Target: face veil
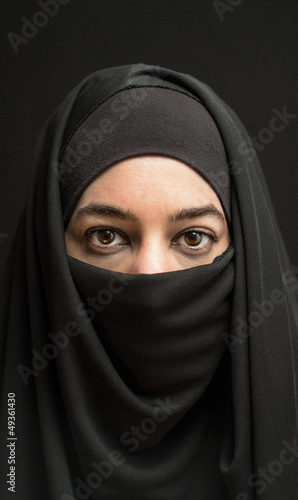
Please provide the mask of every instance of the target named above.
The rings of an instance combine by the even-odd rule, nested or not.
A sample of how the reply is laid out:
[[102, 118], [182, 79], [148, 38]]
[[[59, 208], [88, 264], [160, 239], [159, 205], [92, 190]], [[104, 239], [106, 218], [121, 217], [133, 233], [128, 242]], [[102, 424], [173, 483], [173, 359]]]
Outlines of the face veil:
[[[298, 460], [297, 437], [297, 287], [259, 164], [246, 132], [236, 116], [209, 87], [190, 76], [163, 68], [137, 64], [99, 71], [87, 77], [67, 97], [46, 124], [39, 137], [26, 208], [16, 231], [1, 290], [3, 299], [1, 306], [1, 368], [2, 372], [1, 435], [1, 498], [9, 498], [7, 411], [8, 394], [15, 395], [16, 417], [16, 498], [23, 499], [144, 499], [185, 498], [253, 500], [260, 498], [266, 500], [295, 499], [297, 495]], [[210, 265], [177, 272], [178, 282], [188, 290], [185, 319], [192, 320], [189, 304], [193, 301], [195, 311], [201, 307], [203, 294], [210, 288], [213, 302], [217, 297], [222, 306], [217, 319], [211, 332], [213, 355], [209, 357], [189, 325], [179, 355], [185, 352], [191, 368], [179, 358], [181, 380], [172, 366], [158, 365], [158, 355], [174, 348], [170, 343], [159, 347], [160, 335], [150, 344], [150, 332], [165, 331], [165, 339], [170, 339], [164, 317], [148, 329], [141, 325], [139, 330], [127, 327], [126, 334], [133, 337], [127, 345], [119, 335], [119, 329], [109, 330], [110, 318], [122, 308], [134, 318], [136, 310], [126, 302], [129, 290], [137, 299], [146, 279], [149, 290], [156, 290], [155, 276], [140, 276], [130, 281], [128, 275], [99, 270], [66, 256], [59, 179], [60, 153], [68, 139], [92, 109], [126, 88], [162, 87], [184, 93], [200, 101], [212, 117], [221, 135], [229, 165], [233, 246]], [[99, 287], [108, 290], [113, 277], [113, 290], [123, 288], [103, 310], [88, 316], [85, 299], [96, 295]], [[207, 357], [198, 368], [191, 356], [195, 348]], [[136, 377], [131, 359], [140, 355], [144, 361]], [[147, 331], [141, 351], [135, 352], [136, 338], [143, 331]], [[144, 385], [152, 358], [152, 385]], [[198, 323], [199, 337], [203, 342], [204, 328]], [[205, 378], [198, 373], [204, 364]], [[157, 318], [156, 309], [148, 318]], [[193, 283], [206, 284], [196, 289]], [[199, 388], [197, 380], [206, 381]], [[99, 349], [103, 354], [98, 364]], [[209, 281], [213, 272], [215, 281]]]

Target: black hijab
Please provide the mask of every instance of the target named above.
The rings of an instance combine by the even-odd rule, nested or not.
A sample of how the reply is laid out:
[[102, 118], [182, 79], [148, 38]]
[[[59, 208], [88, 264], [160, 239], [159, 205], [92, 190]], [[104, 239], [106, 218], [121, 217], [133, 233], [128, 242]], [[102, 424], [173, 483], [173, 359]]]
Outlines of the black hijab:
[[[89, 76], [73, 90], [47, 123], [39, 138], [26, 209], [16, 232], [11, 256], [8, 262], [1, 306], [2, 346], [1, 464], [1, 498], [10, 498], [13, 493], [8, 488], [16, 475], [16, 498], [21, 499], [158, 499], [234, 499], [295, 500], [298, 492], [297, 405], [297, 302], [292, 271], [260, 168], [246, 132], [234, 113], [205, 85], [190, 76], [161, 68], [140, 64], [99, 71]], [[216, 123], [223, 140], [230, 170], [231, 215], [234, 243], [210, 265], [157, 275], [130, 275], [94, 268], [66, 255], [59, 183], [60, 154], [66, 142], [90, 111], [116, 93], [127, 88], [152, 86], [182, 91], [201, 101]], [[88, 311], [85, 300], [99, 295], [98, 307]], [[184, 323], [186, 335], [181, 339], [181, 327]], [[122, 324], [124, 336], [118, 335]]]

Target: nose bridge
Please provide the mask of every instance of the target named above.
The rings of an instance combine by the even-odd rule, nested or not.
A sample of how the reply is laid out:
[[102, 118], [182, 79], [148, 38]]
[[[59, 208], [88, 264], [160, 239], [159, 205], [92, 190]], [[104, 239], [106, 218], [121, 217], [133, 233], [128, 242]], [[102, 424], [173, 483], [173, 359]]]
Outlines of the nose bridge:
[[170, 259], [169, 250], [166, 246], [165, 242], [162, 240], [161, 236], [155, 235], [156, 236], [151, 235], [147, 240], [142, 243], [134, 259], [133, 265], [134, 269], [134, 273], [138, 274], [142, 273], [147, 274], [151, 274], [155, 273], [166, 272], [170, 270]]

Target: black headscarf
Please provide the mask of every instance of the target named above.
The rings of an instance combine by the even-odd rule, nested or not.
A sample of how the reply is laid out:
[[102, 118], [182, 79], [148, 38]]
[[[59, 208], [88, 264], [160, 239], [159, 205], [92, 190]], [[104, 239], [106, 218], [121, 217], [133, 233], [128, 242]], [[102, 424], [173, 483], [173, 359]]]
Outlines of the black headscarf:
[[[16, 472], [16, 498], [24, 500], [47, 499], [174, 499], [296, 500], [298, 491], [297, 406], [297, 311], [296, 284], [259, 165], [244, 128], [231, 110], [204, 84], [189, 76], [161, 68], [140, 64], [99, 71], [89, 76], [75, 88], [49, 120], [39, 138], [26, 209], [16, 232], [12, 254], [7, 266], [1, 309], [2, 343], [1, 456], [1, 499], [9, 498], [14, 494], [7, 489]], [[223, 140], [229, 166], [233, 244], [210, 264], [180, 271], [153, 275], [128, 275], [92, 267], [66, 255], [63, 218], [59, 185], [59, 168], [63, 147], [85, 117], [105, 100], [123, 89], [152, 86], [181, 91], [199, 100], [215, 121]], [[186, 327], [184, 339], [181, 335], [183, 321]], [[90, 308], [88, 298], [98, 301]]]
[[203, 176], [215, 191], [224, 209], [228, 222], [230, 222], [229, 172], [223, 144], [218, 130], [211, 116], [198, 100], [183, 92], [161, 87], [143, 87], [122, 90], [100, 104], [87, 115], [62, 146], [60, 156], [59, 169], [62, 198], [62, 207], [65, 224], [69, 221], [70, 216], [80, 196], [90, 182], [108, 167], [133, 156], [150, 155], [162, 155], [177, 159], [192, 167]]

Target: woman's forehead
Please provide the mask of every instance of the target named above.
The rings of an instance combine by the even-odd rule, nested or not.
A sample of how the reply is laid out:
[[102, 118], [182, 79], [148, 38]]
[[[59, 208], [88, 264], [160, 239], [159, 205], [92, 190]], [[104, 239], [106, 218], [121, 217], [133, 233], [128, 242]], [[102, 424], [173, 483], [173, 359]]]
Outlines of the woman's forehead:
[[116, 199], [123, 204], [128, 206], [132, 204], [142, 206], [146, 209], [146, 204], [151, 204], [151, 208], [154, 209], [154, 202], [158, 201], [159, 206], [171, 208], [188, 205], [193, 203], [200, 204], [212, 203], [221, 208], [220, 202], [215, 192], [208, 182], [196, 171], [181, 161], [171, 158], [159, 156], [141, 156], [124, 160], [103, 171], [84, 191], [79, 201], [79, 205], [96, 201], [109, 202]]

